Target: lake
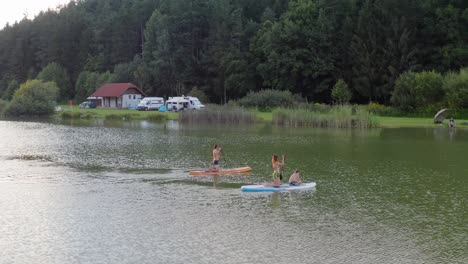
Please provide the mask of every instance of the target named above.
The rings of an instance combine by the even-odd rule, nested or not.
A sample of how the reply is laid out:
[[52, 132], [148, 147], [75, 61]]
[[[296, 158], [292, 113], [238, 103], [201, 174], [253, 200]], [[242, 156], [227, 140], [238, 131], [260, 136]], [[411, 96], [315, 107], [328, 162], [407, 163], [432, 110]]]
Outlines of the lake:
[[[0, 263], [298, 263], [468, 263], [468, 130], [443, 128], [348, 130], [282, 128], [264, 124], [249, 126], [185, 126], [173, 120], [166, 123], [134, 122], [71, 122], [67, 123], [0, 121]], [[286, 153], [285, 175], [289, 176], [296, 168], [301, 169], [304, 180], [317, 182], [316, 188], [308, 191], [277, 193], [242, 193], [239, 188], [245, 184], [271, 182], [271, 156]], [[212, 146], [217, 143], [222, 147], [221, 167], [252, 166], [253, 172], [243, 175], [189, 177], [189, 170], [210, 167]]]

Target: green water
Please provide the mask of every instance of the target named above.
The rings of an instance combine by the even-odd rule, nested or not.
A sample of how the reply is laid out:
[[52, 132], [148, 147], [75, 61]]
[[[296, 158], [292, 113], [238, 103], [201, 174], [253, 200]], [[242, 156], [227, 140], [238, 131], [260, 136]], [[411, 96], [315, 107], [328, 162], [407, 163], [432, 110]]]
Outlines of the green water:
[[[468, 130], [443, 128], [433, 129], [384, 129], [362, 130], [299, 129], [280, 128], [268, 125], [240, 126], [186, 127], [175, 122], [151, 123], [141, 121], [130, 123], [88, 123], [60, 124], [0, 121], [0, 225], [2, 257], [6, 262], [91, 263], [271, 263], [466, 263], [468, 243]], [[318, 186], [314, 190], [295, 193], [260, 194], [242, 193], [239, 189], [240, 185], [271, 182], [271, 157], [273, 153], [286, 155], [284, 174], [289, 175], [298, 167], [306, 181], [315, 181]], [[189, 177], [188, 170], [210, 166], [212, 144], [220, 144], [223, 150], [221, 165], [227, 168], [247, 165], [253, 168], [252, 174], [242, 175]]]

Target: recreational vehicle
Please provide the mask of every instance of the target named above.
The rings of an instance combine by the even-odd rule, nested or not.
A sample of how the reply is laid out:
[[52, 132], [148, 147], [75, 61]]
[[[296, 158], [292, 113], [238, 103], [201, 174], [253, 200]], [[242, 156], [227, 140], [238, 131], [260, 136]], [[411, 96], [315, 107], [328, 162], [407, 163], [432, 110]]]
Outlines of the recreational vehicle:
[[159, 110], [160, 107], [164, 105], [164, 99], [161, 97], [144, 97], [140, 102], [137, 107], [137, 110]]
[[197, 110], [205, 108], [205, 106], [200, 102], [198, 98], [189, 96], [183, 96], [179, 97], [169, 97], [169, 98], [166, 102], [167, 110], [170, 111], [174, 111], [193, 110]]

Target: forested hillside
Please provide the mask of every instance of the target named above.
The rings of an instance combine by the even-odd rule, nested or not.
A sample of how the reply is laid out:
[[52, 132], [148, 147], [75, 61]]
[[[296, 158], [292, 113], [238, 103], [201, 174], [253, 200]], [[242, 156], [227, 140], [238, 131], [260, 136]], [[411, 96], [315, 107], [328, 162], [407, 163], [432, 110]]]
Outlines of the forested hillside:
[[131, 82], [141, 87], [148, 95], [167, 96], [186, 94], [193, 89], [201, 90], [216, 104], [243, 97], [247, 92], [268, 89], [288, 90], [313, 102], [330, 102], [331, 90], [339, 79], [343, 79], [352, 91], [354, 102], [365, 103], [372, 101], [389, 104], [397, 78], [406, 71], [434, 70], [442, 74], [468, 66], [468, 0], [222, 0], [78, 0], [58, 9], [41, 13], [33, 21], [25, 19], [0, 31], [0, 96], [8, 101], [22, 82], [36, 78], [56, 82], [60, 90], [60, 101], [71, 99], [83, 100], [101, 84], [107, 82]]

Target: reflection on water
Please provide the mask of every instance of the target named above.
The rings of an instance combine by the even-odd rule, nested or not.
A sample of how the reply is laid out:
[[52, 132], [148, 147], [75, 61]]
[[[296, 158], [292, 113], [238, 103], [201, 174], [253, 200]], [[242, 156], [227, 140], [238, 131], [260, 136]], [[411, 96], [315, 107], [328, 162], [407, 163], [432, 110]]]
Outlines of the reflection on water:
[[[467, 218], [468, 171], [466, 164], [468, 133], [463, 129], [389, 129], [351, 130], [282, 128], [268, 125], [242, 126], [187, 127], [176, 122], [154, 123], [144, 121], [60, 124], [0, 121], [0, 234], [1, 262], [8, 263], [467, 263]], [[295, 168], [300, 168], [306, 180], [318, 182], [315, 190], [289, 193], [243, 193], [238, 189], [244, 184], [271, 182], [271, 154], [287, 153], [285, 175], [290, 175]], [[188, 177], [188, 170], [211, 167], [211, 146], [216, 143], [222, 144], [224, 155], [220, 165], [227, 168], [248, 165], [254, 169], [250, 174], [241, 175]]]

